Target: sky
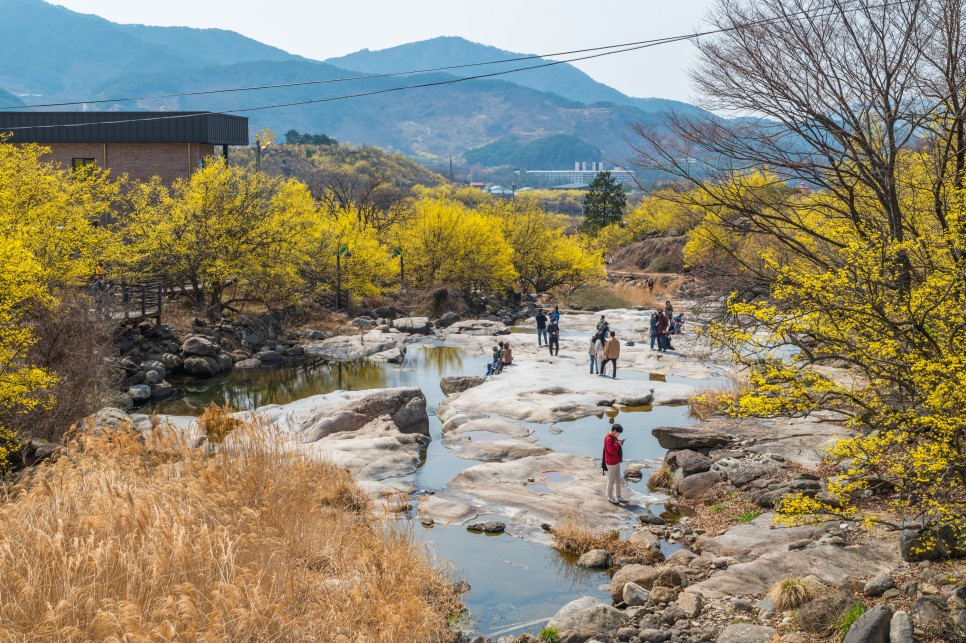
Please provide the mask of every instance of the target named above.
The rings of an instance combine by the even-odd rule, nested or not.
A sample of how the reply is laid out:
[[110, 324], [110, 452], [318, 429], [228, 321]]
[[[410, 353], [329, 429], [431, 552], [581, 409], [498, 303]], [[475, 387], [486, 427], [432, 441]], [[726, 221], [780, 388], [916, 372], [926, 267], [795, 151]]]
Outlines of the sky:
[[[47, 0], [72, 10], [96, 15], [118, 23], [229, 29], [295, 54], [318, 60], [339, 56], [366, 48], [376, 50], [440, 36], [457, 36], [517, 53], [542, 54], [682, 35], [700, 29], [713, 0], [490, 0], [470, 3], [453, 0], [369, 0], [312, 2], [305, 0], [162, 0]], [[695, 49], [689, 42], [682, 42], [574, 63], [594, 78], [631, 96], [667, 98], [697, 103], [698, 97], [692, 90], [687, 71], [695, 61]]]

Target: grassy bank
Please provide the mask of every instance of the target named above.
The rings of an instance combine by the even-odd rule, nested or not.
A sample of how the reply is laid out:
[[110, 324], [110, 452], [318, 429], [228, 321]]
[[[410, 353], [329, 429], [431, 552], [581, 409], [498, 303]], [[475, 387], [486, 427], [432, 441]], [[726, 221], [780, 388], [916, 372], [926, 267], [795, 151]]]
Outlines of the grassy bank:
[[0, 497], [0, 640], [251, 641], [447, 641], [446, 615], [460, 610], [458, 596], [445, 573], [433, 568], [407, 535], [374, 518], [370, 502], [346, 471], [285, 451], [264, 427], [245, 425], [236, 429], [216, 454], [188, 447], [169, 435], [144, 444], [133, 430], [83, 434], [70, 444], [68, 452], [54, 462], [37, 467]]

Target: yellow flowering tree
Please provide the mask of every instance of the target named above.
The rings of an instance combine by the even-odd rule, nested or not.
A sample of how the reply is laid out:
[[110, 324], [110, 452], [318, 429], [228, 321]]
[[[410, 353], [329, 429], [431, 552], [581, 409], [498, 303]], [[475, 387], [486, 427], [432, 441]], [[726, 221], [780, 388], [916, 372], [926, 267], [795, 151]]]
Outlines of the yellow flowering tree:
[[498, 219], [469, 209], [458, 203], [444, 198], [422, 198], [412, 203], [412, 216], [398, 232], [401, 247], [406, 257], [407, 272], [412, 275], [413, 283], [425, 285], [450, 285], [461, 289], [465, 292], [488, 291], [510, 287], [518, 275], [513, 263], [513, 250], [503, 234]]
[[133, 274], [144, 276], [161, 276], [171, 284], [191, 286], [198, 303], [220, 308], [236, 301], [258, 301], [271, 305], [290, 302], [301, 289], [302, 274], [320, 219], [313, 200], [304, 184], [211, 160], [205, 167], [169, 189], [158, 181], [133, 187], [130, 197], [132, 212], [119, 220], [115, 228], [127, 245], [117, 255]]

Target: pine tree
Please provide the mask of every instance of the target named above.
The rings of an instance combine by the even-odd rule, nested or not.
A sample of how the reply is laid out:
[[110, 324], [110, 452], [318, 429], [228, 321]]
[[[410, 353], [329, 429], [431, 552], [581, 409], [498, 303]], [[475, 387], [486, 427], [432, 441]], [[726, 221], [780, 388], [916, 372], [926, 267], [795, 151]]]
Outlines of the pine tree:
[[603, 171], [596, 176], [584, 197], [583, 211], [585, 219], [581, 227], [584, 232], [594, 234], [602, 228], [608, 225], [621, 222], [626, 204], [626, 198], [621, 184], [613, 177], [609, 171]]

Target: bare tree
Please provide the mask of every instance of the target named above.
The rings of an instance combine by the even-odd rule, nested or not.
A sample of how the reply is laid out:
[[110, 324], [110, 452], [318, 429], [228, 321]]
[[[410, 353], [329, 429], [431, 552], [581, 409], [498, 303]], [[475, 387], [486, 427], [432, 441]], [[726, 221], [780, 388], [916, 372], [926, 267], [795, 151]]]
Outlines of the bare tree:
[[326, 168], [315, 173], [311, 181], [311, 185], [316, 199], [332, 213], [349, 213], [356, 217], [359, 222], [371, 226], [380, 232], [402, 221], [407, 212], [404, 203], [407, 195], [404, 191], [379, 177], [374, 173], [366, 173], [355, 168], [339, 169]]
[[[662, 130], [636, 125], [638, 161], [642, 166], [660, 169], [697, 190], [681, 192], [685, 199], [693, 195], [728, 212], [737, 232], [765, 235], [790, 252], [814, 262], [828, 262], [828, 253], [811, 253], [801, 246], [802, 236], [833, 247], [840, 242], [802, 216], [795, 190], [734, 192], [726, 180], [753, 170], [766, 170], [777, 176], [776, 187], [785, 188], [798, 184], [823, 191], [835, 198], [807, 205], [826, 209], [825, 215], [862, 233], [902, 243], [923, 233], [903, 209], [901, 191], [921, 187], [902, 185], [901, 153], [929, 145], [933, 164], [929, 181], [938, 225], [948, 226], [948, 186], [960, 186], [966, 162], [966, 128], [963, 116], [964, 63], [963, 12], [959, 0], [721, 0], [710, 20], [721, 33], [699, 41], [700, 61], [692, 76], [708, 108], [744, 117], [739, 119], [670, 117]], [[896, 288], [906, 293], [917, 276], [905, 249], [891, 264]]]

